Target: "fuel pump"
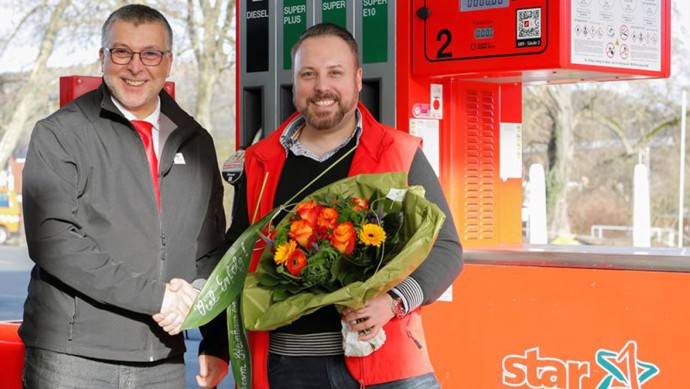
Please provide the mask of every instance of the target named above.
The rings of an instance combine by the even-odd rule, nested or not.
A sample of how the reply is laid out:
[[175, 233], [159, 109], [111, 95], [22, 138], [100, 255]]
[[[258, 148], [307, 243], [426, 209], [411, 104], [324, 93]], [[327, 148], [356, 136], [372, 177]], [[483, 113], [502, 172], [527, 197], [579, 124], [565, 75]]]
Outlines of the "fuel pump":
[[[522, 86], [662, 78], [670, 75], [670, 0], [406, 0], [402, 1], [284, 0], [280, 1], [244, 0], [238, 2], [238, 86], [237, 91], [238, 145], [260, 127], [269, 134], [291, 111], [290, 49], [304, 29], [323, 20], [349, 28], [359, 45], [364, 79], [362, 101], [384, 123], [424, 138], [423, 150], [439, 176], [464, 247], [498, 247], [521, 244], [522, 168]], [[533, 312], [524, 308], [528, 303], [512, 305], [514, 290], [500, 284], [521, 285], [515, 274], [523, 274], [535, 294], [540, 292], [539, 281], [531, 277], [534, 267], [510, 268], [468, 261], [462, 275], [440, 300], [424, 310], [426, 337], [437, 376], [445, 388], [539, 387], [583, 387], [568, 384], [568, 370], [579, 384], [595, 372], [591, 364], [564, 362], [556, 367], [520, 340], [549, 343], [553, 338], [532, 330]], [[521, 382], [515, 369], [503, 369], [504, 360], [519, 367], [528, 359], [536, 371], [555, 371], [551, 380]], [[507, 334], [500, 339], [517, 339], [513, 342], [494, 343], [497, 330]], [[574, 269], [562, 269], [565, 274], [578, 276]], [[501, 320], [491, 321], [495, 307]], [[563, 344], [553, 340], [554, 347], [563, 351]], [[583, 336], [576, 347], [588, 344]], [[514, 345], [522, 354], [511, 355]], [[570, 332], [558, 335], [567, 340]], [[523, 373], [532, 378], [532, 369]]]

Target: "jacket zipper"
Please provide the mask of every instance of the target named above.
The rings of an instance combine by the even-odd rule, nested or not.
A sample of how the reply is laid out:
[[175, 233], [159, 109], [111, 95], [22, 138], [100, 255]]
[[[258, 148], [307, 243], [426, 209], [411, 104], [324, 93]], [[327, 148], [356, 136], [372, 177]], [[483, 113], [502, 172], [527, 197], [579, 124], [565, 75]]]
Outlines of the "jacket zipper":
[[365, 389], [364, 376], [365, 378], [364, 371], [364, 364], [360, 359], [360, 364], [359, 362], [360, 368], [360, 377], [361, 377], [359, 381], [360, 387], [360, 389]]
[[407, 334], [407, 335], [415, 344], [420, 350], [423, 348], [422, 344], [415, 338], [410, 329], [410, 319], [408, 315], [406, 322], [407, 320], [407, 322], [405, 326], [405, 330]]
[[70, 320], [69, 335], [68, 339], [70, 342], [73, 340], [74, 332], [74, 328], [76, 320], [77, 314], [78, 298], [76, 295], [73, 299], [73, 311], [72, 316]]
[[[157, 216], [159, 227], [159, 249], [158, 270], [158, 280], [165, 282], [164, 278], [166, 266], [166, 238], [162, 216], [162, 208], [157, 201], [155, 205], [157, 212]], [[153, 347], [154, 341], [152, 333], [148, 334], [149, 359], [152, 363], [154, 360], [154, 356]], [[160, 188], [162, 184], [160, 168], [162, 164], [159, 158], [158, 174], [159, 200], [160, 202]], [[159, 154], [161, 159], [163, 155], [163, 150], [160, 150]], [[155, 192], [154, 194], [154, 202], [155, 200]]]
[[[158, 217], [160, 236], [160, 244], [158, 266], [158, 280], [164, 281], [164, 278], [166, 266], [166, 251], [167, 253], [166, 244], [166, 236], [163, 223], [162, 216], [162, 209], [158, 209]], [[150, 332], [148, 336], [149, 338], [148, 342], [149, 348], [149, 359], [152, 363], [154, 361], [153, 348], [153, 342], [152, 335]], [[159, 183], [160, 185], [160, 178]]]
[[406, 330], [408, 337], [409, 337], [413, 340], [416, 346], [420, 349], [424, 348], [423, 347], [419, 341], [414, 337], [409, 329]]

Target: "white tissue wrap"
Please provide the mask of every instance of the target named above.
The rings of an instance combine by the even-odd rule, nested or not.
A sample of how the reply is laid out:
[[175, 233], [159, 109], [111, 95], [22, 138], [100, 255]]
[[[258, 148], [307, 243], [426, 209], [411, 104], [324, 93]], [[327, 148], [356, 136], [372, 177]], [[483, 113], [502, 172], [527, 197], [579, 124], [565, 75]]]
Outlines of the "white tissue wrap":
[[358, 340], [359, 335], [358, 332], [352, 331], [349, 330], [349, 325], [343, 321], [342, 326], [343, 344], [345, 356], [364, 357], [369, 355], [380, 348], [385, 343], [386, 335], [382, 328], [375, 337], [366, 341], [362, 341]]

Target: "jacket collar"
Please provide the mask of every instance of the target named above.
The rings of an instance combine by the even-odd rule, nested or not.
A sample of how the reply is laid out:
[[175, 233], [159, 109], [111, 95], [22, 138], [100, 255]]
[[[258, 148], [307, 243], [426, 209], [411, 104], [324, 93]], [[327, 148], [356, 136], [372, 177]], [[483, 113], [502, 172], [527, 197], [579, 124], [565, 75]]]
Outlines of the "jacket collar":
[[359, 146], [357, 151], [366, 153], [367, 156], [378, 163], [383, 154], [381, 150], [385, 149], [393, 140], [390, 134], [385, 130], [385, 126], [378, 122], [360, 101], [358, 106], [362, 114], [362, 134], [360, 140]]
[[[161, 113], [168, 117], [170, 119], [179, 127], [186, 127], [193, 118], [180, 108], [173, 98], [163, 89], [162, 89], [159, 95], [161, 106]], [[104, 79], [102, 79], [102, 83], [98, 90], [100, 101], [101, 109], [110, 114], [117, 116], [119, 121], [130, 123], [123, 115], [113, 102], [109, 88], [107, 87]]]
[[[356, 153], [362, 150], [372, 159], [378, 162], [382, 155], [378, 151], [386, 147], [393, 139], [385, 130], [383, 125], [378, 122], [361, 102], [357, 103], [361, 114], [362, 132]], [[281, 126], [268, 136], [265, 141], [278, 144], [281, 147], [258, 147], [253, 149], [257, 158], [264, 161], [276, 158], [285, 158], [286, 154], [285, 150], [280, 143], [280, 138], [288, 125], [301, 114], [294, 112], [291, 116], [284, 121]]]

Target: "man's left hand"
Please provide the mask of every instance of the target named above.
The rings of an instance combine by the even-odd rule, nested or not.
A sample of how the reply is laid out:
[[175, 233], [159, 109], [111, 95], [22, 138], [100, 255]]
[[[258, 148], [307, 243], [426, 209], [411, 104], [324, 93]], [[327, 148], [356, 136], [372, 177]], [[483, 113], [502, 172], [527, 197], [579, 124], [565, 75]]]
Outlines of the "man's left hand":
[[383, 293], [367, 301], [365, 305], [357, 310], [346, 308], [342, 311], [342, 320], [350, 324], [350, 330], [355, 331], [360, 333], [359, 340], [364, 341], [374, 338], [382, 328], [386, 324], [394, 317], [391, 307], [392, 303], [392, 298], [388, 293]]

